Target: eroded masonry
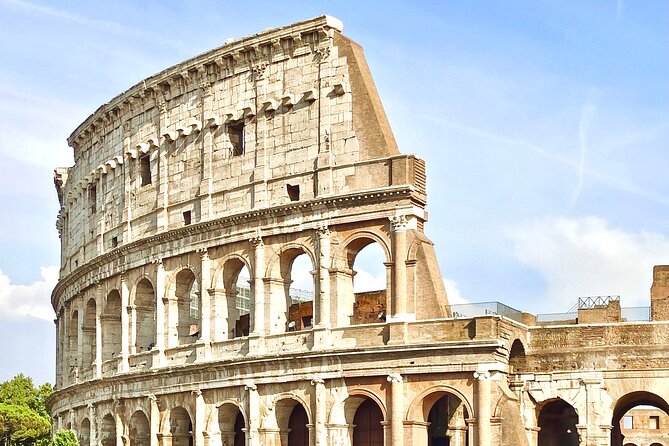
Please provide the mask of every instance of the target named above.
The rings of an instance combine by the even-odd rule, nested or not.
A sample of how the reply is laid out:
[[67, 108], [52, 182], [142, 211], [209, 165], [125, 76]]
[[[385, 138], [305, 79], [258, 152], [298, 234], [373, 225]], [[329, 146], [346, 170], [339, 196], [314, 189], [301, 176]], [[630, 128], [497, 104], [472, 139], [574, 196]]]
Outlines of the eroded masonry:
[[[650, 405], [669, 412], [669, 267], [656, 267], [649, 321], [631, 321], [615, 297], [585, 302], [575, 315], [549, 321], [496, 304], [449, 307], [432, 242], [426, 237], [425, 161], [399, 152], [360, 46], [343, 35], [340, 21], [324, 16], [237, 40], [156, 74], [102, 105], [67, 140], [74, 151], [75, 166], [55, 170], [55, 181], [61, 206], [58, 221], [62, 250], [61, 278], [52, 295], [57, 331], [56, 392], [48, 402], [55, 428], [73, 428], [83, 445], [219, 446], [384, 445], [582, 445], [626, 445], [623, 416], [636, 405]], [[386, 278], [386, 289], [355, 292], [355, 258], [370, 245], [378, 246]], [[312, 292], [295, 291], [293, 269], [298, 258], [306, 259]]]

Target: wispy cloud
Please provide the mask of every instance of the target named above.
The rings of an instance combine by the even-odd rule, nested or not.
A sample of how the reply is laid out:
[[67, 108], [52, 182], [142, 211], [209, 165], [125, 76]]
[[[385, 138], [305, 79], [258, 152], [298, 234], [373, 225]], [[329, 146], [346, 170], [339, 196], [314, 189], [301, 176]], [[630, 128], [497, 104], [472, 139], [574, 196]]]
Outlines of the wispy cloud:
[[32, 14], [47, 16], [79, 24], [88, 27], [94, 28], [116, 34], [123, 35], [132, 35], [149, 40], [162, 45], [171, 47], [181, 50], [188, 48], [182, 42], [164, 37], [156, 33], [140, 29], [128, 27], [113, 21], [93, 19], [79, 14], [74, 14], [64, 10], [29, 2], [22, 0], [0, 0], [0, 5], [12, 10]]
[[598, 295], [620, 295], [624, 306], [649, 306], [649, 290], [652, 280], [652, 265], [669, 263], [669, 239], [666, 235], [641, 231], [630, 232], [611, 227], [606, 220], [591, 216], [577, 219], [561, 217], [549, 217], [515, 227], [507, 233], [514, 242], [514, 254], [521, 262], [538, 271], [547, 283], [546, 295], [530, 303], [535, 311], [565, 311], [575, 303], [579, 297]]
[[0, 271], [0, 315], [9, 317], [14, 319], [19, 318], [30, 317], [50, 321], [54, 319], [54, 314], [50, 302], [51, 291], [56, 284], [58, 279], [58, 267], [54, 266], [40, 267], [42, 280], [35, 282], [30, 285], [16, 285], [12, 284], [10, 278]]
[[461, 292], [459, 288], [458, 283], [454, 280], [444, 278], [443, 280], [446, 291], [448, 301], [449, 305], [453, 305], [464, 304], [469, 303], [469, 300], [462, 296]]
[[581, 193], [586, 172], [586, 158], [588, 149], [587, 142], [587, 134], [593, 117], [596, 110], [592, 96], [594, 95], [595, 90], [591, 88], [588, 93], [586, 100], [581, 110], [581, 116], [579, 122], [579, 148], [578, 175], [577, 184], [572, 194], [570, 204], [570, 208], [574, 207]]
[[[576, 160], [553, 152], [542, 147], [517, 138], [513, 138], [464, 125], [433, 116], [427, 116], [427, 119], [431, 120], [439, 125], [457, 129], [482, 138], [498, 144], [502, 144], [518, 148], [529, 150], [556, 163], [572, 169], [578, 173], [581, 169], [581, 164]], [[584, 176], [604, 184], [612, 188], [632, 194], [657, 203], [669, 206], [669, 196], [659, 194], [641, 187], [633, 183], [618, 177], [606, 174], [584, 164], [582, 171]]]

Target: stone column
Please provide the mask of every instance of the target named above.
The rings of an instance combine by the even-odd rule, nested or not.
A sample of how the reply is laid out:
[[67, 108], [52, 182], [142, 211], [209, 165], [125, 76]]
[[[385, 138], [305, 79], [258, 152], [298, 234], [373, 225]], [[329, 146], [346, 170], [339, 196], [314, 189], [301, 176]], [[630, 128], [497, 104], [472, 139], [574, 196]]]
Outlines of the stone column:
[[115, 424], [116, 442], [116, 446], [124, 446], [127, 442], [127, 438], [124, 431], [123, 413], [125, 408], [123, 401], [117, 401], [115, 405], [114, 416]]
[[149, 394], [148, 396], [150, 400], [150, 418], [149, 422], [150, 426], [150, 446], [159, 446], [159, 441], [160, 417], [159, 401], [157, 397], [153, 394]]
[[155, 346], [157, 353], [154, 357], [153, 363], [153, 367], [160, 366], [164, 363], [165, 337], [165, 310], [164, 306], [165, 286], [165, 272], [162, 260], [158, 260], [155, 262], [156, 266], [156, 285], [155, 289], [156, 295], [156, 333]]
[[390, 394], [390, 406], [391, 410], [390, 417], [391, 442], [391, 446], [403, 446], [403, 404], [404, 400], [403, 389], [403, 379], [401, 375], [397, 373], [394, 373], [387, 376], [387, 381], [391, 383]]
[[95, 320], [96, 328], [95, 326], [96, 333], [95, 362], [95, 374], [96, 378], [102, 378], [102, 318], [103, 296], [102, 288], [101, 284], [97, 284], [96, 309], [96, 316]]
[[491, 426], [490, 422], [491, 414], [491, 396], [490, 373], [486, 371], [474, 372], [474, 377], [476, 381], [476, 412], [477, 446], [489, 446], [491, 439]]
[[247, 403], [248, 425], [248, 431], [247, 446], [261, 446], [259, 442], [260, 413], [260, 398], [258, 392], [257, 387], [254, 383], [250, 382], [245, 384], [244, 388], [248, 393]]
[[122, 331], [121, 336], [121, 358], [120, 371], [124, 372], [129, 370], [128, 360], [129, 352], [129, 334], [130, 328], [128, 311], [129, 305], [129, 292], [125, 276], [121, 274], [121, 327]]
[[[63, 339], [61, 329], [61, 317], [59, 312], [54, 320], [56, 335], [56, 355], [57, 361], [63, 361], [63, 353], [61, 345]], [[62, 366], [56, 366], [56, 388], [62, 387], [61, 386]]]
[[392, 317], [401, 319], [406, 317], [406, 292], [407, 282], [406, 261], [407, 249], [406, 232], [408, 224], [406, 216], [401, 215], [391, 218], [391, 226], [393, 245], [393, 270], [392, 293]]
[[211, 284], [211, 261], [207, 249], [199, 250], [201, 258], [201, 283], [200, 287], [201, 299], [201, 312], [200, 335], [200, 340], [205, 343], [209, 343], [211, 339], [211, 297], [209, 293], [209, 289]]
[[129, 321], [130, 328], [129, 341], [129, 348], [130, 354], [136, 354], [137, 352], [136, 346], [137, 342], [137, 307], [134, 305], [128, 305]]
[[327, 418], [327, 392], [324, 384], [324, 380], [319, 377], [315, 377], [311, 380], [311, 384], [314, 386], [315, 416], [314, 428], [315, 432], [315, 446], [327, 446], [327, 432], [326, 428]]
[[95, 446], [98, 444], [97, 433], [97, 421], [95, 408], [92, 404], [88, 404], [87, 409], [88, 409], [89, 427], [89, 442], [90, 446]]
[[213, 342], [220, 342], [229, 339], [228, 323], [227, 318], [227, 295], [218, 289], [214, 288], [211, 288], [207, 290], [210, 297], [212, 313], [212, 337]]
[[330, 232], [326, 225], [318, 229], [318, 245], [319, 249], [318, 262], [319, 286], [318, 299], [318, 311], [316, 325], [326, 327], [330, 326], [330, 284], [329, 269], [331, 265], [330, 242]]
[[84, 339], [84, 324], [85, 312], [84, 314], [85, 303], [83, 303], [84, 298], [85, 297], [81, 296], [82, 302], [79, 309], [78, 313], [77, 324], [77, 339], [78, 343], [77, 348], [77, 365], [78, 369], [77, 378], [88, 365], [83, 363]]
[[251, 330], [253, 334], [259, 336], [265, 333], [265, 313], [264, 309], [265, 305], [264, 287], [264, 283], [263, 279], [265, 266], [264, 261], [264, 244], [261, 237], [253, 237], [250, 242], [254, 245], [254, 255], [253, 276], [254, 292], [252, 304], [252, 309], [253, 317]]
[[195, 390], [191, 393], [195, 396], [195, 406], [194, 423], [193, 434], [194, 446], [204, 446], [205, 413], [205, 403], [204, 398], [200, 390]]

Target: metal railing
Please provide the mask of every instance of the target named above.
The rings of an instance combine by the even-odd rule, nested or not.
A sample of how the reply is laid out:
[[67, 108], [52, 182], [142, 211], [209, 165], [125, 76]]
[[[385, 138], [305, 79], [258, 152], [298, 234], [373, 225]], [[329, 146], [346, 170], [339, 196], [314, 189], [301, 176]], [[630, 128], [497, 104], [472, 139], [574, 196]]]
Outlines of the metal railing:
[[450, 305], [450, 311], [453, 317], [459, 318], [466, 317], [470, 317], [490, 315], [499, 315], [522, 323], [522, 312], [499, 302], [494, 301], [492, 302], [488, 302]]

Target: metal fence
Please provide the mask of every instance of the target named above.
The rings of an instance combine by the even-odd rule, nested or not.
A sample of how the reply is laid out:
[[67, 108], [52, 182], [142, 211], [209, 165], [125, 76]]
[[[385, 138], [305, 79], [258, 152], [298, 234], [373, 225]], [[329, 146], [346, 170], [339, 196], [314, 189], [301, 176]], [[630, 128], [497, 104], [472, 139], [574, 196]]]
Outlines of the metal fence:
[[460, 304], [450, 305], [450, 310], [453, 317], [470, 317], [490, 315], [499, 315], [522, 323], [522, 312], [499, 302], [481, 302], [483, 303]]

